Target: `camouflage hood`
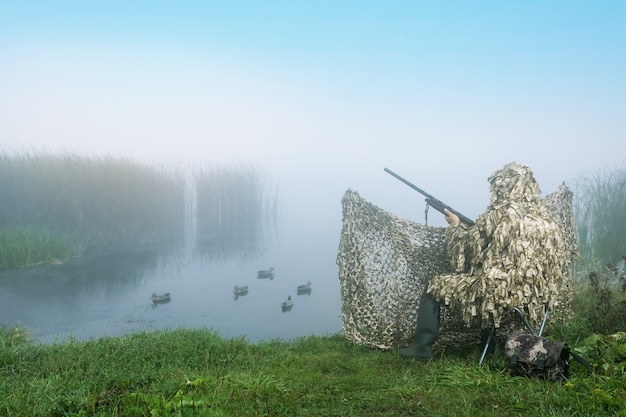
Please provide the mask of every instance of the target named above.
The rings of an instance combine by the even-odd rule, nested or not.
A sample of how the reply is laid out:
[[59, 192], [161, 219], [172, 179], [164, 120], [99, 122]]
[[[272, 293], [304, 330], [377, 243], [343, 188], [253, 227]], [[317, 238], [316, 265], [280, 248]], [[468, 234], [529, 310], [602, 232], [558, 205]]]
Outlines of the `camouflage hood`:
[[491, 196], [491, 205], [497, 205], [512, 202], [533, 203], [537, 203], [539, 199], [540, 187], [535, 179], [532, 171], [529, 167], [512, 162], [492, 174], [488, 179], [490, 184]]

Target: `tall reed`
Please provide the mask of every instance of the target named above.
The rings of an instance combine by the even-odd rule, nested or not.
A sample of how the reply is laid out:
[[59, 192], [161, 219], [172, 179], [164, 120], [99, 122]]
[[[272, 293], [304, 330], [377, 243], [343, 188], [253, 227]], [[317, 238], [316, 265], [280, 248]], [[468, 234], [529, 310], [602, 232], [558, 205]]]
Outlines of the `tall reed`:
[[139, 163], [126, 158], [107, 156], [85, 156], [73, 154], [58, 154], [27, 152], [21, 153], [5, 153], [0, 153], [0, 227], [4, 230], [37, 229], [71, 237], [79, 247], [129, 247], [161, 245], [182, 236], [184, 217], [183, 202], [184, 182], [180, 176], [167, 170]]
[[12, 230], [4, 229], [0, 230], [0, 269], [5, 268], [30, 265], [41, 262], [51, 262], [71, 255], [76, 250], [75, 246], [67, 236], [60, 235], [49, 231], [30, 228], [22, 228], [24, 229]]
[[587, 261], [596, 260], [606, 263], [616, 264], [626, 252], [626, 169], [603, 169], [590, 176], [581, 176], [575, 183], [575, 200], [574, 209], [578, 242], [582, 258]]
[[[156, 248], [174, 256], [184, 247], [186, 234], [197, 235], [196, 255], [203, 258], [250, 257], [260, 252], [276, 221], [276, 191], [269, 176], [262, 170], [248, 166], [203, 166], [188, 175], [181, 165], [170, 167], [156, 167], [120, 157], [27, 152], [21, 153], [0, 152], [0, 231], [0, 247], [3, 251], [0, 267], [25, 265], [64, 256], [70, 250], [60, 242], [70, 242], [76, 252], [90, 247], [126, 249]], [[190, 231], [188, 219], [195, 214], [197, 220], [193, 225], [197, 230]], [[195, 195], [196, 208], [190, 211], [190, 193]], [[189, 180], [197, 187], [192, 191]]]
[[235, 255], [243, 257], [254, 256], [263, 250], [263, 244], [271, 238], [276, 219], [276, 191], [270, 178], [263, 170], [249, 166], [216, 166], [203, 166], [195, 172], [197, 196], [197, 222], [198, 240], [197, 253], [200, 257], [221, 258]]

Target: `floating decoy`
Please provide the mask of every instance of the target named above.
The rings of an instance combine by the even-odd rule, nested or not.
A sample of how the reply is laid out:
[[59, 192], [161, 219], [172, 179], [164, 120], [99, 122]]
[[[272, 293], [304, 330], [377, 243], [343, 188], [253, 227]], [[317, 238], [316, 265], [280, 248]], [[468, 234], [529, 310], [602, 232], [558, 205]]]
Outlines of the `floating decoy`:
[[171, 299], [169, 291], [168, 293], [160, 294], [154, 293], [152, 294], [151, 298], [154, 304], [164, 303], [168, 303]]
[[293, 306], [293, 302], [291, 298], [291, 295], [289, 295], [287, 299], [282, 304], [282, 308], [283, 312], [286, 311], [291, 310], [291, 309]]
[[248, 287], [247, 285], [245, 286], [235, 286], [233, 291], [235, 296], [239, 296], [246, 295], [248, 292]]
[[274, 268], [270, 266], [269, 270], [259, 270], [257, 274], [257, 278], [262, 278], [262, 279], [266, 278], [273, 279], [274, 277]]
[[299, 285], [297, 288], [297, 294], [301, 295], [302, 294], [306, 294], [311, 292], [312, 288], [312, 286], [311, 281], [308, 281], [306, 285]]

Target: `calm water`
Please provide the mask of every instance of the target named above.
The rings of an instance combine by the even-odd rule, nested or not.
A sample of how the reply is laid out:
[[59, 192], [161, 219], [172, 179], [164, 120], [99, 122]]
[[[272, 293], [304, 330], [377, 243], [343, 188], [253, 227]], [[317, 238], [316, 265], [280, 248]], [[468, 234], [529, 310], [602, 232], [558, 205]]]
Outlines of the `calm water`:
[[[104, 336], [118, 336], [129, 332], [179, 327], [215, 329], [225, 337], [245, 336], [252, 342], [277, 338], [288, 339], [309, 335], [323, 335], [341, 331], [338, 270], [335, 261], [340, 229], [340, 206], [337, 202], [337, 212], [333, 220], [322, 225], [310, 224], [308, 228], [287, 217], [280, 222], [280, 232], [263, 253], [251, 259], [244, 260], [236, 258], [216, 261], [160, 261], [153, 255], [128, 254], [86, 262], [80, 259], [61, 265], [30, 268], [22, 271], [0, 274], [0, 321], [6, 325], [18, 324], [30, 329], [34, 338], [43, 342], [62, 341], [70, 337], [82, 340]], [[171, 292], [171, 302], [154, 306], [150, 298], [153, 292]], [[275, 267], [275, 279], [257, 279], [257, 270], [270, 268]], [[313, 289], [310, 295], [297, 295], [296, 287], [311, 280]], [[233, 298], [234, 285], [248, 285], [248, 295]], [[290, 294], [295, 303], [291, 311], [283, 312], [280, 305]]]

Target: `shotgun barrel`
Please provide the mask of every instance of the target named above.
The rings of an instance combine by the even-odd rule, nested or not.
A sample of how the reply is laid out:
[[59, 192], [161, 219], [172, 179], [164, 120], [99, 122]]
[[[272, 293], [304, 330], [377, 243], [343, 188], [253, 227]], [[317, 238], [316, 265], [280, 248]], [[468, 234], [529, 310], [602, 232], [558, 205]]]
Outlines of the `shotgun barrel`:
[[438, 211], [445, 215], [444, 209], [448, 210], [459, 217], [460, 221], [470, 226], [475, 223], [470, 219], [448, 205], [444, 203], [440, 200], [436, 198], [422, 189], [413, 184], [399, 175], [387, 168], [384, 168], [384, 171], [388, 173], [423, 195], [427, 198], [425, 198], [426, 203], [434, 208]]

